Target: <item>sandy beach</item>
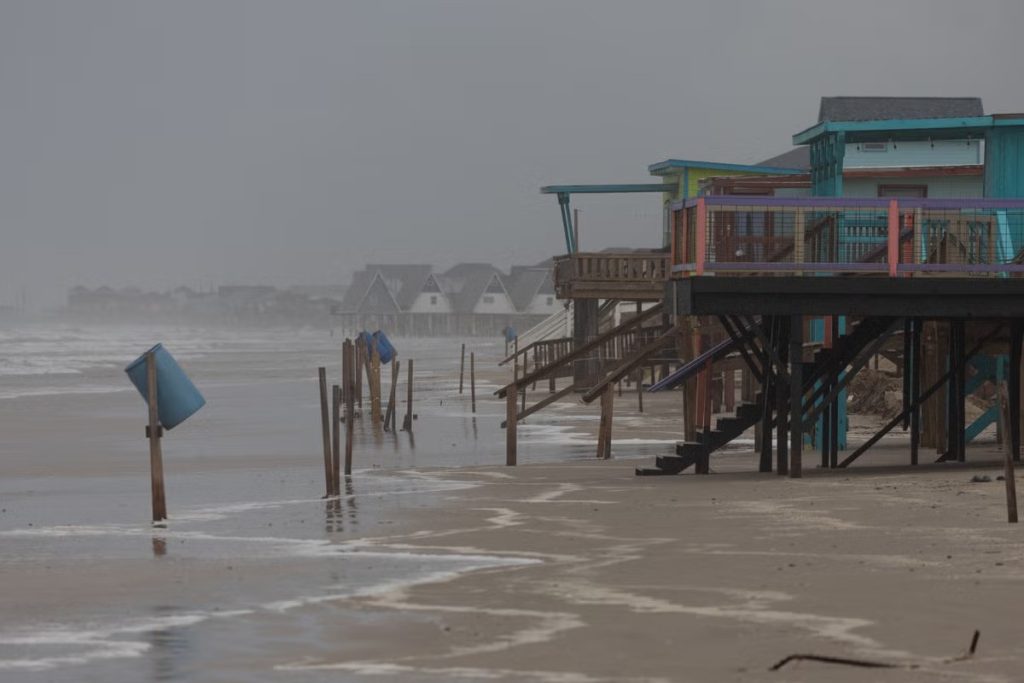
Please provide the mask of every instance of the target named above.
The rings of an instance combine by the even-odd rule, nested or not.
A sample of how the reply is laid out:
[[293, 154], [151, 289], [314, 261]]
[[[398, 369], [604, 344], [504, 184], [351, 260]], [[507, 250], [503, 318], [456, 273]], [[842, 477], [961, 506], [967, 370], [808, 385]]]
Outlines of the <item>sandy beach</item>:
[[[757, 473], [749, 439], [713, 458], [711, 476], [636, 478], [632, 469], [671, 449], [678, 423], [678, 394], [649, 395], [642, 416], [627, 393], [617, 403], [612, 461], [593, 460], [598, 409], [568, 399], [520, 426], [521, 466], [503, 467], [502, 404], [490, 395], [508, 373], [495, 367], [499, 349], [484, 346], [476, 417], [457, 390], [457, 365], [447, 342], [407, 343], [417, 354], [417, 419], [413, 434], [375, 434], [363, 425], [357, 433], [357, 470], [340, 499], [323, 501], [315, 389], [308, 369], [334, 351], [335, 341], [315, 336], [285, 352], [272, 343], [251, 354], [197, 352], [187, 365], [197, 377], [218, 375], [204, 386], [210, 407], [166, 440], [170, 521], [159, 529], [148, 525], [148, 481], [138, 396], [124, 390], [85, 395], [38, 391], [31, 396], [1, 400], [5, 477], [0, 485], [0, 602], [0, 681], [189, 681], [610, 681], [1015, 680], [1023, 657], [1014, 628], [1023, 549], [1016, 526], [1007, 525], [998, 449], [990, 442], [971, 447], [968, 465], [906, 467], [906, 445], [896, 432], [847, 471], [808, 470], [802, 481]], [[794, 653], [844, 657], [892, 665], [872, 670], [803, 660], [769, 672], [771, 665]], [[850, 439], [861, 439], [879, 420], [855, 415]], [[118, 366], [99, 368], [89, 382], [122, 382]], [[957, 661], [976, 628], [982, 632], [975, 657]]]

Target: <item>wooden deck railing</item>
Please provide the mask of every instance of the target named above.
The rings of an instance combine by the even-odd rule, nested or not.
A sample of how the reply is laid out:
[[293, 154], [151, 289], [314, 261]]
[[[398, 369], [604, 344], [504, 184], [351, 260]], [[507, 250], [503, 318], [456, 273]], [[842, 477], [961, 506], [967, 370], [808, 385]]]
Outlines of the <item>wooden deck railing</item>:
[[631, 299], [657, 299], [661, 296], [669, 270], [669, 257], [668, 253], [606, 252], [578, 253], [555, 258], [555, 290], [561, 298], [608, 298]]

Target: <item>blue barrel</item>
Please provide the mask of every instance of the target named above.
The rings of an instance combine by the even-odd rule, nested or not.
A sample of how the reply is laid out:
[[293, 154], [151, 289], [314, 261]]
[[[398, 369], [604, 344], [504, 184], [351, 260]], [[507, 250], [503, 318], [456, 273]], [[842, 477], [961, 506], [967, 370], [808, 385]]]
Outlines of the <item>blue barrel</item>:
[[373, 334], [377, 347], [378, 353], [382, 363], [386, 364], [391, 362], [397, 352], [384, 332], [379, 330]]
[[182, 422], [205, 405], [205, 400], [198, 390], [172, 356], [161, 344], [157, 344], [125, 368], [129, 379], [148, 403], [148, 388], [146, 364], [146, 355], [152, 352], [156, 361], [158, 413], [161, 425], [166, 429], [171, 429]]
[[365, 330], [360, 335], [366, 347], [368, 354], [374, 347], [377, 350], [380, 360], [384, 364], [389, 364], [396, 354], [396, 350], [388, 338], [383, 331], [379, 330], [371, 334]]

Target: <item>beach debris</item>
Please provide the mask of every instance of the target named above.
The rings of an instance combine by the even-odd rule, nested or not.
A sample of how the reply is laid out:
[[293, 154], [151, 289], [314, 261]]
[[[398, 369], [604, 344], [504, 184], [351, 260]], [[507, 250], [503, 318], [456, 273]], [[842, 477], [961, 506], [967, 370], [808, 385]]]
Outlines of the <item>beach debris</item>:
[[788, 656], [781, 660], [770, 668], [771, 671], [777, 671], [790, 662], [795, 661], [814, 661], [826, 663], [868, 668], [903, 668], [903, 666], [898, 664], [840, 657], [809, 654], [794, 654]]
[[[784, 658], [768, 669], [775, 672], [793, 661], [809, 661], [865, 668], [886, 668], [917, 669], [921, 665], [914, 663], [907, 663], [903, 664], [890, 662], [823, 655], [807, 654], [792, 654]], [[967, 660], [974, 656], [980, 636], [980, 630], [974, 630], [968, 650], [962, 654], [942, 661], [947, 664]]]
[[971, 483], [987, 483], [992, 481], [991, 477], [987, 475], [975, 475], [970, 479]]

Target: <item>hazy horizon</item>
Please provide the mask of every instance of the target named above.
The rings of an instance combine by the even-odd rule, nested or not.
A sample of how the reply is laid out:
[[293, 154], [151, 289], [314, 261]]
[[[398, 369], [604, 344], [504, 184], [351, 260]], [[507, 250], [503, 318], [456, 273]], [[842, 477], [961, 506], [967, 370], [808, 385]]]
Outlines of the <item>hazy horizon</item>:
[[[491, 261], [500, 267], [537, 262], [563, 250], [556, 200], [537, 192], [546, 183], [648, 182], [647, 165], [670, 157], [750, 163], [788, 150], [792, 134], [814, 122], [821, 95], [979, 96], [987, 112], [1024, 111], [1018, 31], [1024, 24], [1024, 3], [1005, 1], [963, 3], [910, 0], [899, 2], [502, 2], [147, 2], [96, 0], [88, 2], [17, 1], [0, 4], [0, 221], [5, 239], [0, 260], [0, 305], [16, 303], [23, 287], [34, 306], [59, 304], [74, 285], [168, 289], [175, 286], [343, 284], [365, 262], [420, 262], [443, 269], [458, 261]], [[656, 246], [660, 239], [660, 202], [648, 196], [581, 198], [583, 247]]]

